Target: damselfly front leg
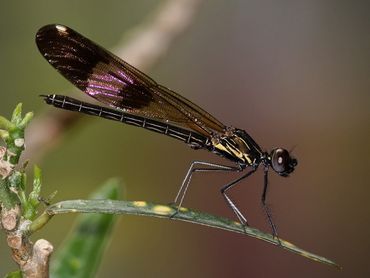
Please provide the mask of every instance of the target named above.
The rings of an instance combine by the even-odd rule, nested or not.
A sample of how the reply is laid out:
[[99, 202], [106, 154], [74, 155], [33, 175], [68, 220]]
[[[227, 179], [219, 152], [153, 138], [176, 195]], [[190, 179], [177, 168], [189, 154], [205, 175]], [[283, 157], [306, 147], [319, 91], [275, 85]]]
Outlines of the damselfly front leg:
[[264, 171], [264, 185], [263, 192], [261, 198], [262, 205], [267, 216], [270, 227], [271, 227], [273, 236], [277, 238], [280, 245], [280, 240], [279, 240], [276, 226], [273, 221], [271, 213], [270, 208], [266, 202], [266, 199], [268, 187], [268, 166], [265, 166]]

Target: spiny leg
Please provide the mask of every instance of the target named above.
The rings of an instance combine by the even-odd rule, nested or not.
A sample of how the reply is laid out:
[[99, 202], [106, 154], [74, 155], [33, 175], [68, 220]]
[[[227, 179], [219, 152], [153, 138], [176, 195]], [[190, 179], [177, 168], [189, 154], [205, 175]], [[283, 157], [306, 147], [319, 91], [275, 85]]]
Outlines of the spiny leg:
[[262, 205], [264, 209], [268, 219], [268, 221], [272, 230], [273, 237], [276, 237], [278, 240], [280, 245], [280, 240], [279, 240], [276, 226], [273, 221], [270, 209], [266, 202], [267, 193], [268, 187], [268, 166], [265, 166], [264, 171], [264, 187], [262, 197], [261, 196]]
[[[176, 212], [172, 214], [170, 218], [174, 217], [179, 211], [190, 184], [193, 173], [197, 172], [201, 172], [230, 171], [237, 171], [242, 170], [238, 167], [235, 167], [217, 164], [207, 162], [199, 161], [193, 161], [190, 166], [184, 179], [181, 185], [173, 203], [175, 206], [178, 203], [177, 207]], [[197, 166], [205, 166], [209, 168], [197, 168]], [[178, 202], [179, 198], [180, 199], [179, 204]]]
[[225, 185], [221, 188], [221, 193], [225, 199], [225, 200], [229, 207], [230, 207], [237, 217], [239, 221], [243, 226], [243, 227], [248, 226], [248, 222], [246, 218], [240, 211], [231, 199], [227, 196], [226, 191], [230, 189], [242, 180], [248, 177], [252, 174], [257, 170], [257, 167], [254, 168], [242, 176], [235, 180]]

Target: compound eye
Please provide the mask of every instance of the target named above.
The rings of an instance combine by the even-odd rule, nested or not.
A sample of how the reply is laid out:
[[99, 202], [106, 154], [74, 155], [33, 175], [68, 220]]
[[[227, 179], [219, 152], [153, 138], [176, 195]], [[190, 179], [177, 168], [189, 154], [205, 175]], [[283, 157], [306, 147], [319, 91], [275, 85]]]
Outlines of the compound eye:
[[279, 175], [286, 176], [294, 170], [294, 168], [297, 164], [297, 163], [296, 159], [292, 158], [287, 150], [280, 148], [276, 149], [274, 149], [271, 153], [271, 165], [272, 167]]

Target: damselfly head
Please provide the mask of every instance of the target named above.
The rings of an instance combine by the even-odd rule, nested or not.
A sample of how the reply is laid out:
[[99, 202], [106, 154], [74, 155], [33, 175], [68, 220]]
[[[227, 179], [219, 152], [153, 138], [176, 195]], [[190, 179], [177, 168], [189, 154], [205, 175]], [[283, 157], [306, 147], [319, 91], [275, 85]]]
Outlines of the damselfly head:
[[276, 172], [280, 175], [285, 177], [289, 176], [290, 173], [294, 171], [295, 167], [298, 163], [296, 159], [292, 157], [288, 151], [284, 149], [280, 148], [278, 148], [272, 150], [270, 156], [270, 164], [271, 166], [274, 170]]

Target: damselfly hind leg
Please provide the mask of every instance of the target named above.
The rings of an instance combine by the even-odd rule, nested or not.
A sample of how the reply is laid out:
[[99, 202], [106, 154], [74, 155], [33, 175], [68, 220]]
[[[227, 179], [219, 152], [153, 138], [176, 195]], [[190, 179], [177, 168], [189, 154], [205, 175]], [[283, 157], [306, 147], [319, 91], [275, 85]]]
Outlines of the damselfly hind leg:
[[244, 175], [225, 185], [221, 188], [221, 193], [223, 196], [227, 204], [231, 209], [237, 217], [242, 226], [245, 228], [245, 226], [249, 226], [246, 218], [237, 207], [235, 204], [226, 193], [227, 191], [237, 184], [242, 180], [248, 177], [252, 174], [258, 169], [255, 167]]
[[223, 165], [212, 163], [200, 161], [195, 161], [193, 162], [192, 162], [182, 183], [176, 196], [174, 202], [170, 203], [170, 206], [175, 208], [177, 210], [170, 217], [170, 219], [174, 217], [178, 213], [180, 209], [188, 189], [191, 181], [192, 175], [196, 172], [214, 172], [219, 171], [217, 172], [224, 171], [238, 171], [242, 170], [238, 167], [235, 167]]

